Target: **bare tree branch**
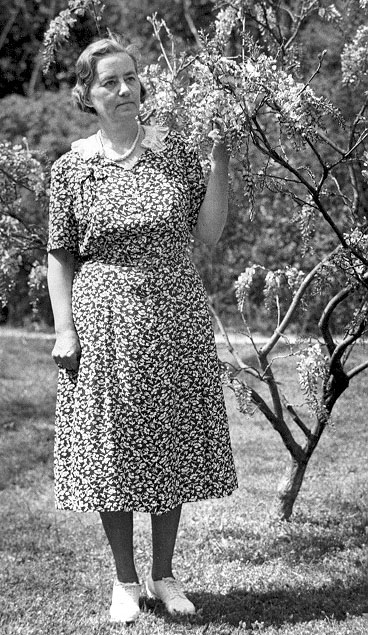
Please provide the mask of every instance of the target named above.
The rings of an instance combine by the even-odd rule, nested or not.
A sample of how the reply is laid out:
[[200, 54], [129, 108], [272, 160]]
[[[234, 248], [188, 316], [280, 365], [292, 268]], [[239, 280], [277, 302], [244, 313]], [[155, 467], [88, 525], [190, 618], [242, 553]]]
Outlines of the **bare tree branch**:
[[361, 372], [368, 368], [368, 360], [367, 360], [356, 366], [348, 372], [347, 371], [347, 376], [349, 379], [350, 380]]
[[199, 35], [198, 31], [195, 25], [190, 12], [191, 2], [191, 0], [183, 0], [183, 9], [185, 18], [191, 32], [196, 42], [197, 48], [201, 48], [202, 44]]
[[209, 302], [209, 307], [212, 314], [215, 319], [219, 329], [224, 339], [228, 349], [231, 354], [238, 365], [240, 369], [241, 369], [252, 375], [258, 379], [262, 379], [260, 373], [255, 369], [245, 364], [241, 358], [239, 354], [232, 344], [220, 317], [214, 308], [213, 303]]
[[0, 35], [0, 50], [1, 50], [5, 43], [8, 35], [12, 28], [19, 13], [21, 8], [21, 4], [20, 4], [11, 10], [10, 14], [6, 23]]
[[347, 337], [345, 337], [339, 345], [337, 345], [333, 354], [330, 361], [330, 365], [331, 373], [335, 366], [337, 362], [340, 362], [342, 356], [346, 349], [352, 344], [360, 338], [365, 329], [367, 324], [367, 320], [363, 319], [354, 333], [353, 333]]
[[289, 403], [286, 397], [283, 393], [281, 393], [282, 399], [285, 407], [296, 424], [302, 431], [308, 439], [312, 435], [310, 430], [304, 423], [297, 413], [293, 405]]

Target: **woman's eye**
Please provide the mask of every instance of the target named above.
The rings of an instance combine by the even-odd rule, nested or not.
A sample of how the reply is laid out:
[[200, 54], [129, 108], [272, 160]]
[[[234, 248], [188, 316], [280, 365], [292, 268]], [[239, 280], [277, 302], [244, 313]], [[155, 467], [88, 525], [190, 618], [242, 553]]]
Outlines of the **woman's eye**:
[[111, 86], [115, 84], [115, 80], [111, 79], [112, 80], [108, 80], [102, 85], [105, 86]]

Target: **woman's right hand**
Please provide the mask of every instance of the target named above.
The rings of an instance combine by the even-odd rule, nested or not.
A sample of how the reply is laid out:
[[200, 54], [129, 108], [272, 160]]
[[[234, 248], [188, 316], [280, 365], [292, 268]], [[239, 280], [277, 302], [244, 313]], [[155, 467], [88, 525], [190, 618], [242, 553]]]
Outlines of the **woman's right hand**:
[[76, 332], [66, 332], [57, 335], [56, 341], [52, 353], [52, 357], [59, 368], [64, 368], [68, 370], [78, 370], [81, 352], [80, 342]]

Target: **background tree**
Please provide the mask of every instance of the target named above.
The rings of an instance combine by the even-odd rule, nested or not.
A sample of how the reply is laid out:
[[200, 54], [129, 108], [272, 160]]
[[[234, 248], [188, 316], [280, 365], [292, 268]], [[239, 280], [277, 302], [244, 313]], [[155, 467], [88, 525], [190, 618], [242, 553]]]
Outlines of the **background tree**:
[[[217, 15], [213, 37], [202, 36], [202, 48], [190, 59], [175, 55], [172, 46], [165, 55], [163, 38], [166, 28], [162, 22], [154, 21], [155, 32], [160, 41], [167, 66], [158, 73], [155, 67], [147, 70], [147, 79], [159, 96], [155, 105], [158, 120], [191, 131], [189, 142], [198, 147], [205, 163], [208, 149], [209, 124], [221, 119], [233, 154], [232, 177], [235, 184], [244, 183], [237, 202], [244, 203], [244, 193], [252, 218], [273, 197], [283, 200], [289, 228], [299, 224], [302, 241], [301, 259], [294, 265], [270, 270], [255, 262], [236, 281], [238, 305], [248, 337], [254, 348], [258, 365], [246, 365], [228, 342], [236, 363], [225, 368], [225, 379], [237, 396], [240, 409], [250, 415], [254, 407], [259, 408], [281, 438], [290, 456], [290, 464], [280, 486], [276, 510], [280, 517], [289, 518], [310, 459], [329, 421], [334, 405], [354, 377], [368, 366], [368, 360], [356, 365], [350, 362], [352, 348], [367, 330], [367, 281], [368, 277], [366, 200], [365, 141], [368, 137], [366, 84], [367, 80], [366, 27], [361, 25], [353, 35], [343, 22], [360, 9], [362, 19], [367, 9], [365, 2], [350, 2], [344, 19], [338, 3], [324, 7], [322, 2], [251, 2], [235, 0], [223, 6]], [[313, 80], [322, 72], [325, 50], [318, 54], [313, 72], [305, 78], [298, 54], [298, 38], [316, 12], [319, 18], [336, 25], [342, 35], [340, 90], [356, 91], [357, 110], [351, 109], [345, 118], [329, 97], [318, 95], [312, 87]], [[277, 345], [282, 337], [287, 341], [287, 331], [299, 310], [315, 300], [316, 295], [321, 297], [320, 310], [313, 314], [316, 339], [289, 344], [289, 355], [294, 356], [306, 407], [298, 408], [280, 388], [282, 383], [276, 374]], [[274, 331], [264, 346], [257, 346], [252, 334], [252, 323], [249, 302], [252, 289], [263, 287], [266, 309], [274, 315]], [[331, 323], [332, 317], [347, 300], [341, 341], [334, 338]], [[250, 21], [262, 32], [262, 39], [257, 42], [247, 26]], [[315, 240], [317, 227], [322, 221], [325, 227], [323, 244]], [[218, 314], [213, 311], [220, 328], [227, 337]], [[183, 68], [190, 77], [182, 77]], [[262, 385], [269, 391], [267, 399]]]

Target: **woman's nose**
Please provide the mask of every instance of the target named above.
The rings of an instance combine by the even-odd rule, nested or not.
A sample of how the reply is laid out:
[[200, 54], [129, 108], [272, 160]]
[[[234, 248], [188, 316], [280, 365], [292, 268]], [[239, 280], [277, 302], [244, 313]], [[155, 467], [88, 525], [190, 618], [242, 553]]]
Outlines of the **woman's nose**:
[[119, 92], [120, 95], [129, 93], [129, 89], [125, 81], [122, 81], [120, 85]]

